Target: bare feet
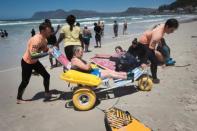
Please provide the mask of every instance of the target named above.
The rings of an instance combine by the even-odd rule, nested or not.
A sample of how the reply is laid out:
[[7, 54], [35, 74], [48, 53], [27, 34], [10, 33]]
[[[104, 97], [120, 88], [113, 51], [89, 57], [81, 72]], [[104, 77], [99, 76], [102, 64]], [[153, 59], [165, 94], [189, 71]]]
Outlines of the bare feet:
[[27, 102], [28, 101], [24, 100], [17, 99], [16, 103], [18, 104], [22, 104], [27, 103]]
[[161, 65], [162, 68], [164, 69], [166, 66], [166, 64]]

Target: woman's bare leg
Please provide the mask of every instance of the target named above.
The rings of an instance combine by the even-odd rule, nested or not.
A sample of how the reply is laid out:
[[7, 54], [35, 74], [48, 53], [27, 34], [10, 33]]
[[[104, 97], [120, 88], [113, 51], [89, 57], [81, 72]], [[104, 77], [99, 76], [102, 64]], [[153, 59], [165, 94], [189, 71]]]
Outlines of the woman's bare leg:
[[127, 79], [127, 73], [125, 72], [119, 72], [108, 70], [101, 70], [101, 77], [108, 78], [116, 78], [123, 79]]

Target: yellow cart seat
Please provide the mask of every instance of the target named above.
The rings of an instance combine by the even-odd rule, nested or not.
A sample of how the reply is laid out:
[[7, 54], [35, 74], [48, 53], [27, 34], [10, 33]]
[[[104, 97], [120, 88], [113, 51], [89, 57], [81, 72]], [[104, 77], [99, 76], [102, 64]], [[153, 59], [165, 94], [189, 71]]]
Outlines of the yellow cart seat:
[[66, 71], [67, 72], [61, 74], [60, 77], [62, 79], [68, 82], [72, 83], [85, 85], [90, 86], [97, 86], [101, 84], [102, 80], [98, 77], [94, 75], [86, 73], [81, 72], [74, 70], [70, 70]]

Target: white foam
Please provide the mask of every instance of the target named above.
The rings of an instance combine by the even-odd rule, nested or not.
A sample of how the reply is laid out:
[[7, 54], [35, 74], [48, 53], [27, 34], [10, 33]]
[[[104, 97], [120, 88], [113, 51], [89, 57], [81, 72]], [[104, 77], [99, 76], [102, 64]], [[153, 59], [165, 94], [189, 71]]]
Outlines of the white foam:
[[4, 26], [15, 25], [21, 25], [34, 24], [38, 24], [42, 22], [41, 20], [37, 21], [22, 21], [8, 22], [4, 22], [0, 23], [0, 26]]

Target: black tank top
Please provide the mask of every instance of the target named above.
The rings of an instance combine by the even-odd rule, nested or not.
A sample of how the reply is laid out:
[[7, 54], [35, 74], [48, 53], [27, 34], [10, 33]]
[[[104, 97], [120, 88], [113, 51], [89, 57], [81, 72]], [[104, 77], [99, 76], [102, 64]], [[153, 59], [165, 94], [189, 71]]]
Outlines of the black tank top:
[[[81, 69], [77, 66], [73, 65], [71, 68], [71, 69], [79, 71], [85, 73], [90, 73], [92, 71], [90, 70], [85, 70]], [[81, 59], [80, 60], [85, 64], [87, 64], [87, 62], [85, 60]], [[79, 59], [79, 58], [78, 57], [78, 59]]]

